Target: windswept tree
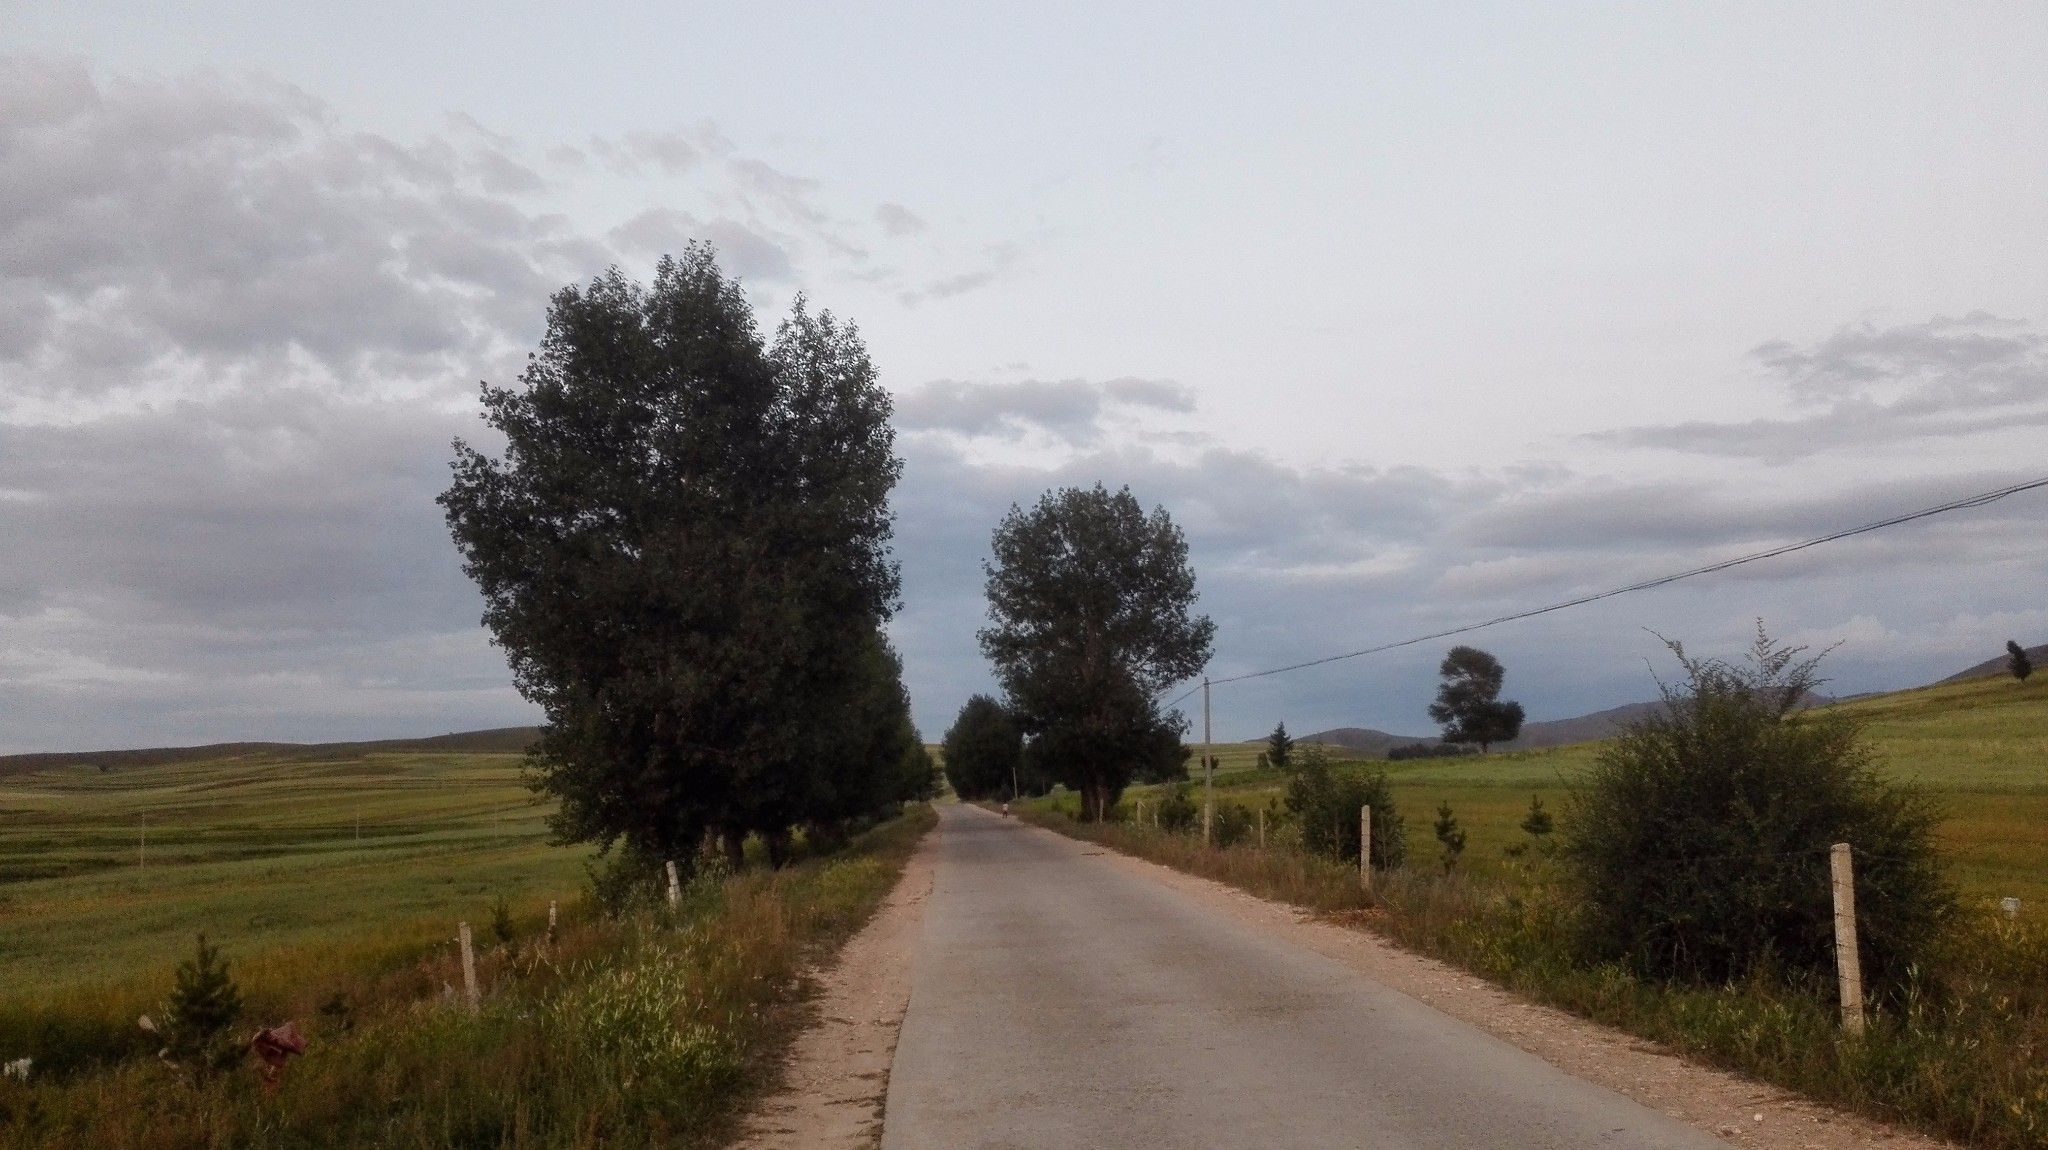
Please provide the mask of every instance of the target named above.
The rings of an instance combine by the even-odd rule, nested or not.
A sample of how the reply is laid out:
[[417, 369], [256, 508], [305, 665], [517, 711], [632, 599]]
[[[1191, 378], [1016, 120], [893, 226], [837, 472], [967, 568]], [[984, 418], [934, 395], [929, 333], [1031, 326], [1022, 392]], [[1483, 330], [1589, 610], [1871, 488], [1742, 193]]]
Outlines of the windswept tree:
[[1432, 719], [1443, 726], [1443, 742], [1454, 744], [1476, 744], [1484, 754], [1493, 743], [1512, 741], [1519, 733], [1525, 717], [1520, 703], [1498, 699], [1504, 682], [1504, 668], [1494, 656], [1476, 648], [1461, 645], [1450, 650], [1438, 668], [1443, 680], [1435, 701], [1427, 709]]
[[535, 790], [559, 800], [552, 827], [561, 841], [627, 844], [645, 856], [687, 859], [708, 830], [735, 856], [747, 832], [779, 837], [793, 825], [846, 812], [831, 739], [898, 706], [888, 698], [894, 657], [878, 655], [879, 627], [895, 609], [898, 589], [887, 497], [902, 467], [894, 455], [889, 403], [855, 331], [798, 303], [767, 345], [738, 282], [723, 276], [710, 249], [692, 244], [679, 258], [663, 258], [650, 288], [612, 272], [553, 296], [545, 337], [515, 387], [483, 386], [484, 417], [505, 441], [498, 459], [457, 441], [453, 483], [440, 498], [456, 543], [485, 600], [484, 621], [508, 656], [518, 689], [545, 710], [548, 724], [529, 761]]
[[947, 779], [960, 797], [970, 800], [1000, 795], [1015, 797], [1020, 786], [1024, 753], [1022, 733], [1006, 708], [999, 701], [985, 694], [975, 694], [963, 706], [942, 740], [942, 755]]
[[1197, 591], [1184, 537], [1162, 507], [1147, 515], [1127, 488], [1111, 493], [1099, 485], [1048, 492], [1030, 511], [1014, 506], [993, 534], [993, 558], [984, 564], [992, 624], [978, 634], [1021, 727], [1032, 740], [1032, 758], [1081, 795], [1083, 819], [1099, 819], [1114, 805], [1126, 784], [1150, 765], [1160, 765], [1186, 725], [1179, 712], [1161, 713], [1156, 698], [1164, 689], [1197, 673], [1207, 663], [1214, 631], [1212, 620], [1192, 613]]
[[2024, 682], [2030, 677], [2033, 668], [2026, 650], [2014, 640], [2008, 640], [2006, 646], [2008, 654], [2007, 664], [2010, 672], [2017, 680]]
[[1290, 762], [1295, 740], [1288, 735], [1284, 721], [1280, 721], [1267, 739], [1266, 764], [1273, 769], [1286, 770]]

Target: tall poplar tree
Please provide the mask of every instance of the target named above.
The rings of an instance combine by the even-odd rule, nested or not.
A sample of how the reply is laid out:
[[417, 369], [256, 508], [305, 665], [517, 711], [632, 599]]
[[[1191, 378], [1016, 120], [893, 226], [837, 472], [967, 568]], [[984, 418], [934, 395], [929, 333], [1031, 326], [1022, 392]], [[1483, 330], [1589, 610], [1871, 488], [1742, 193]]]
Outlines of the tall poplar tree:
[[843, 729], [861, 706], [895, 706], [868, 679], [894, 679], [894, 663], [874, 661], [879, 628], [897, 605], [887, 496], [900, 471], [888, 422], [890, 404], [854, 331], [797, 304], [768, 347], [738, 282], [723, 275], [709, 247], [694, 245], [663, 261], [645, 289], [614, 271], [552, 298], [546, 334], [516, 387], [483, 386], [484, 418], [505, 440], [497, 459], [457, 441], [453, 483], [440, 499], [467, 571], [485, 596], [485, 622], [508, 657], [519, 690], [545, 710], [548, 724], [530, 759], [535, 790], [560, 800], [552, 825], [560, 840], [629, 844], [656, 857], [685, 859], [708, 830], [734, 854], [748, 831], [776, 835], [820, 808], [823, 732]]
[[1177, 759], [1183, 717], [1160, 712], [1156, 699], [1163, 690], [1199, 672], [1208, 660], [1215, 624], [1191, 612], [1197, 595], [1185, 538], [1162, 507], [1148, 515], [1126, 487], [1114, 493], [1099, 485], [1050, 491], [1029, 511], [1014, 505], [993, 534], [993, 556], [985, 565], [991, 624], [978, 635], [1021, 728], [1032, 739], [1031, 758], [1081, 794], [1084, 819], [1101, 819], [1133, 776], [1159, 768], [1170, 745]]

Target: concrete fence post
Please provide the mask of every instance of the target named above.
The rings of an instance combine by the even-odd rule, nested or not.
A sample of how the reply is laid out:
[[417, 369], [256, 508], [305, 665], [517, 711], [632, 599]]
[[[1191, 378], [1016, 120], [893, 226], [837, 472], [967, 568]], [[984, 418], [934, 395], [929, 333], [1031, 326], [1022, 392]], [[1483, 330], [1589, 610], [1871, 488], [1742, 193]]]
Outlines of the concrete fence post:
[[1864, 1033], [1863, 995], [1857, 934], [1851, 845], [1838, 842], [1831, 847], [1831, 870], [1836, 952], [1843, 1030], [1854, 1037]]
[[551, 945], [557, 937], [558, 909], [557, 900], [550, 900], [548, 911], [547, 940]]
[[465, 995], [468, 1010], [473, 1015], [479, 1012], [480, 1006], [471, 927], [466, 921], [459, 923], [458, 938]]
[[1372, 885], [1370, 859], [1371, 837], [1371, 806], [1365, 805], [1360, 808], [1360, 838], [1361, 842], [1360, 861], [1360, 875], [1361, 889], [1370, 892]]
[[667, 902], [672, 908], [678, 906], [680, 901], [680, 885], [678, 872], [676, 864], [673, 860], [668, 860], [665, 865], [667, 881]]

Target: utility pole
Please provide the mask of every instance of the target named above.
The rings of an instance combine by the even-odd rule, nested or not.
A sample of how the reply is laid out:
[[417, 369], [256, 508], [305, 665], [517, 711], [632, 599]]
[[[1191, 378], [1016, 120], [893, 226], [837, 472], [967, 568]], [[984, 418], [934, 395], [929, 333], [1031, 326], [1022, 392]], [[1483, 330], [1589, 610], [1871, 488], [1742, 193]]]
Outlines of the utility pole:
[[140, 829], [138, 849], [138, 870], [146, 869], [147, 816], [145, 811], [140, 817]]
[[1210, 682], [1206, 674], [1202, 683], [1203, 702], [1203, 760], [1205, 781], [1203, 822], [1204, 844], [1212, 843], [1213, 805], [1213, 780], [1214, 764], [1211, 741], [1212, 737], [1210, 695]]

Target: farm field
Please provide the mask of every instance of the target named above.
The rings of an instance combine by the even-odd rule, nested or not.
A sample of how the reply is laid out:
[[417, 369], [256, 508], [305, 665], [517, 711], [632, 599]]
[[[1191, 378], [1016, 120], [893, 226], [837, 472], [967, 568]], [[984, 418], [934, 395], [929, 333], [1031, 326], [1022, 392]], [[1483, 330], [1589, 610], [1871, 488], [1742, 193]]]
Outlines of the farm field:
[[216, 760], [121, 766], [104, 772], [91, 764], [69, 764], [0, 776], [0, 1003], [113, 983], [162, 983], [202, 929], [244, 968], [267, 952], [341, 949], [374, 935], [378, 946], [451, 937], [457, 919], [484, 924], [500, 896], [524, 914], [579, 889], [586, 851], [547, 846], [544, 811], [522, 785], [519, 753], [395, 752], [341, 748], [322, 758], [314, 748], [237, 753]]
[[[1986, 901], [2009, 895], [2048, 906], [2048, 675], [2021, 684], [2001, 676], [1911, 690], [1836, 704], [1862, 721], [1883, 769], [1892, 777], [1931, 791], [1948, 816], [1941, 831], [1953, 878], [1968, 899]], [[1407, 825], [1411, 853], [1427, 858], [1436, 849], [1429, 830], [1439, 803], [1447, 800], [1470, 835], [1463, 865], [1480, 873], [1502, 872], [1512, 865], [1502, 849], [1526, 837], [1518, 827], [1535, 795], [1556, 815], [1568, 802], [1573, 779], [1592, 762], [1600, 744], [1579, 745], [1474, 757], [1396, 761], [1366, 760], [1340, 748], [1330, 748], [1337, 761], [1367, 761], [1386, 768]], [[1261, 806], [1281, 795], [1281, 775], [1255, 766], [1262, 743], [1219, 745], [1218, 792], [1231, 800]], [[1136, 788], [1131, 797], [1148, 799], [1157, 788]]]

